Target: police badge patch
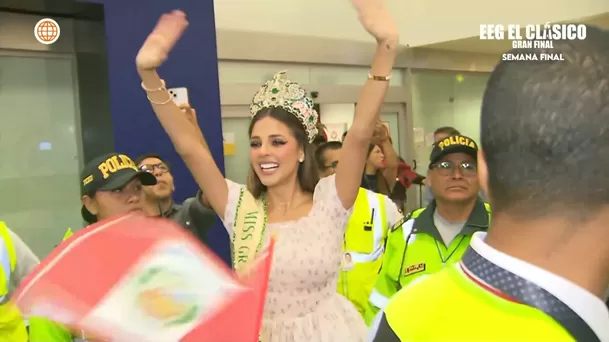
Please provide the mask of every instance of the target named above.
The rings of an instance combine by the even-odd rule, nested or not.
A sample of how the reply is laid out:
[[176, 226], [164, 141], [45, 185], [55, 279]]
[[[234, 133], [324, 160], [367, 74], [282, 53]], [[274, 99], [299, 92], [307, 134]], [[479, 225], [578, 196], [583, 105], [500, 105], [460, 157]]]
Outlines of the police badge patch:
[[426, 269], [426, 264], [424, 263], [421, 263], [417, 264], [411, 265], [405, 268], [403, 274], [405, 276], [412, 275], [417, 273], [424, 272]]

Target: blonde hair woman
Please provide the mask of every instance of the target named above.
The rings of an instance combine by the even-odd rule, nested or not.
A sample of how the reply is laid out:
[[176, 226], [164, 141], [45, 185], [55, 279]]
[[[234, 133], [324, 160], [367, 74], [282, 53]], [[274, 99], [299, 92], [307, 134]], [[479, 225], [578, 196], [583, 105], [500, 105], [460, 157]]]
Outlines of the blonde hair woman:
[[286, 79], [282, 73], [267, 81], [255, 95], [250, 108], [252, 122], [249, 129], [251, 169], [247, 186], [225, 180], [207, 149], [202, 145], [200, 133], [173, 103], [156, 71], [188, 25], [185, 14], [179, 11], [163, 15], [139, 52], [136, 61], [142, 84], [158, 118], [213, 208], [221, 218], [234, 243], [234, 267], [241, 273], [266, 242], [269, 232], [277, 232], [278, 238], [265, 308], [261, 340], [278, 342], [303, 341], [310, 342], [363, 341], [366, 337], [366, 327], [360, 315], [349, 301], [336, 293], [343, 235], [360, 183], [369, 144], [388, 85], [396, 53], [397, 31], [388, 12], [379, 0], [353, 0], [363, 26], [377, 40], [378, 44], [368, 79], [363, 87], [349, 135], [345, 141], [336, 175], [319, 180], [311, 144], [317, 133], [317, 114], [313, 108], [313, 102], [299, 85]]

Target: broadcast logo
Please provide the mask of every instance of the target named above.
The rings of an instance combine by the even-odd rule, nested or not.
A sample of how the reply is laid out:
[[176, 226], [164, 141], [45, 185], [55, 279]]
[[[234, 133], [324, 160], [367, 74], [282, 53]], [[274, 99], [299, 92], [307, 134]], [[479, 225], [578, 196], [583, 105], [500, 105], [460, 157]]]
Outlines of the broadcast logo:
[[45, 18], [37, 22], [34, 29], [34, 35], [38, 42], [43, 44], [48, 45], [55, 43], [59, 39], [60, 33], [60, 27], [58, 23], [54, 20], [49, 18]]
[[[586, 37], [586, 26], [582, 24], [548, 24], [542, 25], [523, 25], [511, 24], [506, 26], [499, 24], [480, 24], [480, 40], [511, 40], [513, 49], [522, 49], [522, 52], [514, 53], [511, 52], [502, 54], [502, 60], [511, 60], [518, 61], [522, 60], [545, 61], [562, 61], [564, 59], [561, 53], [553, 53], [554, 43], [555, 40], [584, 40]], [[544, 52], [527, 53], [525, 49], [540, 49]]]

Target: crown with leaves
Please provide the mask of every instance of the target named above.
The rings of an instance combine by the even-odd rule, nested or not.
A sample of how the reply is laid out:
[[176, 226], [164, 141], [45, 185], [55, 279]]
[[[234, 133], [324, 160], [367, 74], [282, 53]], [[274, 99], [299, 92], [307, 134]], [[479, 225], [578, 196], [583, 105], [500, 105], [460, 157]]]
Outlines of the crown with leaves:
[[284, 78], [286, 71], [282, 71], [275, 74], [273, 78], [264, 83], [255, 95], [250, 106], [250, 111], [252, 118], [261, 110], [265, 108], [281, 108], [295, 116], [300, 120], [307, 134], [310, 143], [314, 140], [318, 132], [317, 123], [318, 125], [318, 114], [314, 108], [314, 103], [307, 93], [299, 84]]

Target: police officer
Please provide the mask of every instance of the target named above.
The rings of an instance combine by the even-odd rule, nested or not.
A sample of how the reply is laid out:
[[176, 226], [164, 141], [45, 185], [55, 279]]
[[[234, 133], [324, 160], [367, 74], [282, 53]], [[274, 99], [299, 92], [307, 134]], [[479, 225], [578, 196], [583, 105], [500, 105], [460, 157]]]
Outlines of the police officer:
[[[338, 292], [348, 298], [363, 315], [381, 263], [384, 250], [384, 245], [388, 230], [403, 217], [393, 201], [384, 195], [361, 188], [355, 201], [353, 212], [347, 225], [343, 246], [343, 257], [338, 284]], [[342, 143], [337, 141], [332, 141], [320, 145], [316, 151], [316, 158], [321, 177], [326, 177], [334, 174], [338, 161]]]
[[408, 215], [391, 230], [388, 237], [383, 264], [370, 297], [365, 316], [367, 323], [371, 323], [379, 310], [384, 308], [389, 299], [399, 290], [421, 276], [437, 272], [445, 266], [457, 262], [465, 251], [474, 232], [487, 229], [489, 222], [489, 207], [478, 198], [479, 186], [477, 175], [477, 156], [478, 148], [473, 139], [460, 135], [454, 135], [443, 139], [435, 145], [431, 153], [427, 179], [432, 188], [435, 198], [427, 207], [416, 210]]
[[[86, 222], [90, 224], [114, 216], [134, 212], [144, 212], [143, 192], [142, 185], [156, 185], [156, 179], [152, 173], [138, 170], [137, 166], [129, 156], [119, 153], [110, 153], [98, 157], [86, 164], [81, 173], [80, 181], [82, 201], [81, 215]], [[83, 332], [78, 332], [74, 335], [67, 329], [43, 317], [31, 317], [30, 322], [30, 342], [70, 342], [85, 338]], [[63, 236], [69, 238], [69, 231]]]
[[83, 219], [90, 224], [109, 217], [130, 212], [143, 212], [144, 207], [142, 186], [150, 186], [156, 184], [156, 178], [151, 173], [139, 170], [137, 166], [129, 156], [119, 153], [110, 153], [96, 158], [85, 166], [81, 174], [81, 200], [83, 204], [81, 211]]

